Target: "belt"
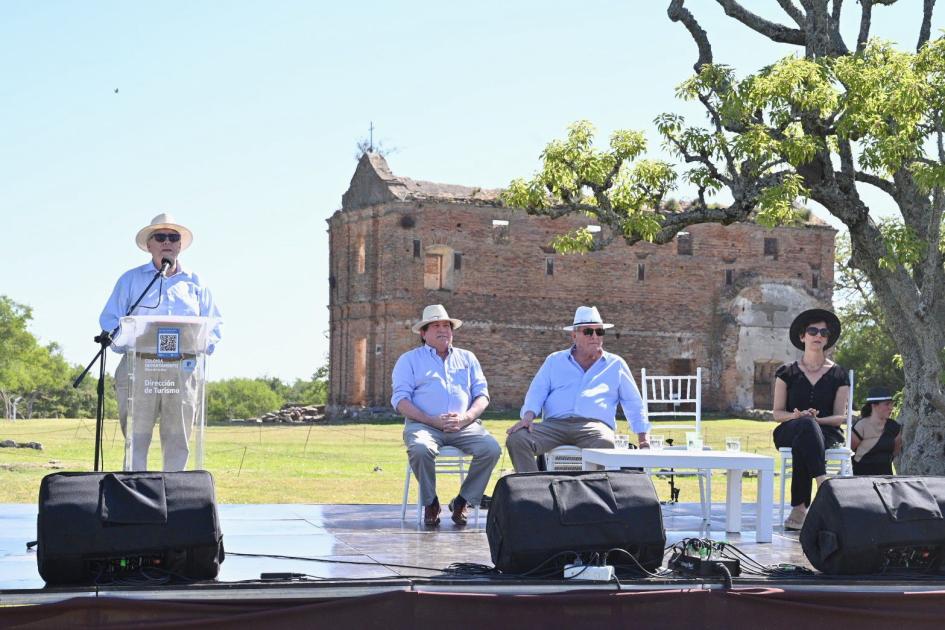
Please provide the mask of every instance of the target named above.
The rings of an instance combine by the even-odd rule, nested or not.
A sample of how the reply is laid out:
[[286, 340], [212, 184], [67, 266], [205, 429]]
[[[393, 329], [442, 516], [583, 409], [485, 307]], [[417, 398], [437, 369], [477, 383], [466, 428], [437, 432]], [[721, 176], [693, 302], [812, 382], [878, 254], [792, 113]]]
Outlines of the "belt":
[[195, 359], [197, 355], [193, 354], [189, 354], [183, 353], [178, 356], [180, 357], [173, 358], [175, 357], [159, 356], [158, 354], [150, 353], [136, 353], [136, 357], [146, 359], [151, 359], [169, 361], [175, 361], [183, 359]]

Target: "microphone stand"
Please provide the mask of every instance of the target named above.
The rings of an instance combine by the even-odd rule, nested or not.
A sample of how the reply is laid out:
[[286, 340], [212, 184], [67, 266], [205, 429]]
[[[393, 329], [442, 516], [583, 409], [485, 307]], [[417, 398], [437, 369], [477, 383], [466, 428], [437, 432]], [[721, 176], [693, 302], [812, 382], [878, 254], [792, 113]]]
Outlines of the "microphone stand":
[[[106, 351], [121, 328], [119, 323], [111, 332], [103, 331], [92, 339], [101, 346], [99, 350], [84, 370], [73, 382], [73, 387], [78, 388], [95, 363], [99, 361], [99, 374], [97, 386], [95, 449], [93, 468], [96, 473], [103, 467], [102, 436], [104, 421], [105, 405]], [[171, 261], [165, 258], [162, 262], [161, 267], [125, 314], [126, 317], [133, 312], [153, 285], [172, 265]], [[158, 306], [162, 298], [159, 294]]]

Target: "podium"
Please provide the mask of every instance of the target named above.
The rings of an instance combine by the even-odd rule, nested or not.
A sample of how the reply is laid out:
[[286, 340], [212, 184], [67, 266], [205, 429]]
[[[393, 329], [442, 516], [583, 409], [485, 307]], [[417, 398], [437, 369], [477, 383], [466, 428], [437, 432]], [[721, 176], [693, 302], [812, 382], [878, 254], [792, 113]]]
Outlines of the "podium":
[[120, 414], [125, 442], [123, 470], [147, 470], [147, 458], [155, 423], [159, 425], [163, 463], [162, 470], [184, 470], [190, 462], [190, 469], [203, 469], [205, 422], [205, 360], [212, 332], [220, 323], [219, 318], [188, 316], [126, 316], [120, 320], [120, 331], [113, 344], [124, 355], [116, 373]]

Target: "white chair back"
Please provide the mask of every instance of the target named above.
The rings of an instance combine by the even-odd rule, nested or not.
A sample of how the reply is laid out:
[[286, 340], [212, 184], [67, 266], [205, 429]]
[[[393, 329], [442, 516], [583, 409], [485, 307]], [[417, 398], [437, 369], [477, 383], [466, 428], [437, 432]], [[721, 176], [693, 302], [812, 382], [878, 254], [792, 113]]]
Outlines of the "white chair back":
[[[658, 429], [690, 429], [702, 435], [701, 428], [701, 368], [697, 368], [695, 375], [679, 376], [648, 375], [644, 367], [641, 371], [641, 394], [647, 419], [651, 422], [655, 419], [668, 418], [681, 418], [692, 421], [684, 424], [659, 425]], [[672, 409], [664, 409], [667, 404]]]

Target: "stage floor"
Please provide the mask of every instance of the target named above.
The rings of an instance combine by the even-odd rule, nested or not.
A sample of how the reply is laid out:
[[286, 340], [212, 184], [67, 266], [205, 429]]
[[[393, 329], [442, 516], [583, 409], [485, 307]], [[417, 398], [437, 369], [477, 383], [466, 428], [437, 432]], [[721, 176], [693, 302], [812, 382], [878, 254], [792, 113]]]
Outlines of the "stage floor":
[[[493, 566], [485, 530], [487, 511], [482, 509], [478, 526], [474, 525], [471, 512], [469, 526], [457, 528], [444, 511], [441, 525], [432, 531], [417, 524], [415, 507], [408, 508], [406, 521], [402, 521], [400, 505], [319, 505], [277, 504], [273, 505], [218, 505], [226, 554], [216, 585], [243, 585], [260, 579], [261, 573], [295, 573], [308, 575], [314, 584], [342, 581], [397, 582], [421, 577], [424, 581], [444, 577], [444, 569], [455, 563], [472, 563]], [[33, 595], [45, 600], [102, 590], [93, 588], [47, 589], [37, 570], [35, 550], [27, 550], [27, 542], [36, 539], [36, 506], [21, 504], [0, 504], [0, 603]], [[790, 563], [808, 567], [795, 532], [783, 533], [776, 527], [772, 544], [754, 542], [754, 504], [743, 506], [743, 534], [724, 533], [724, 504], [714, 504], [708, 538], [730, 542], [761, 564]], [[699, 504], [663, 505], [664, 522], [668, 545], [688, 537], [705, 537]], [[665, 582], [655, 581], [665, 588]]]

